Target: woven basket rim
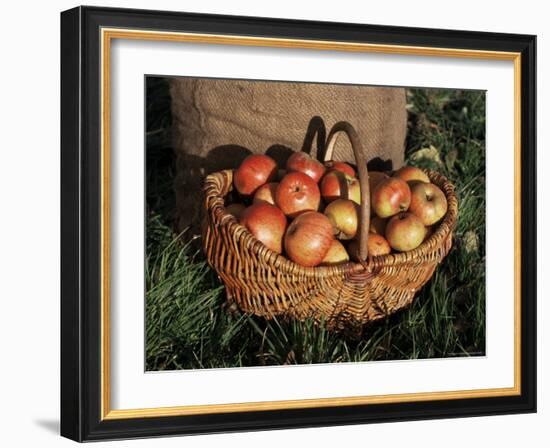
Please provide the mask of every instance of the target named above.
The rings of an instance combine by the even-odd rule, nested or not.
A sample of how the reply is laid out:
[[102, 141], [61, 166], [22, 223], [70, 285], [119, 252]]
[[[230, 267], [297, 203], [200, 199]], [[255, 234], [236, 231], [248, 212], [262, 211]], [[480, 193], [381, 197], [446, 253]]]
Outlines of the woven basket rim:
[[[237, 238], [244, 238], [244, 244], [250, 244], [253, 252], [261, 258], [267, 257], [272, 260], [274, 265], [289, 270], [298, 275], [307, 276], [323, 276], [339, 275], [346, 273], [364, 272], [366, 270], [377, 270], [381, 268], [417, 263], [422, 256], [430, 253], [443, 245], [448, 236], [453, 230], [456, 224], [458, 212], [458, 202], [453, 184], [444, 176], [430, 169], [422, 169], [428, 176], [431, 182], [438, 186], [446, 196], [448, 204], [447, 212], [431, 236], [414, 249], [410, 251], [385, 255], [369, 257], [364, 264], [352, 261], [331, 266], [304, 267], [294, 262], [286, 257], [271, 250], [258, 240], [243, 226], [239, 224], [235, 217], [225, 212], [224, 198], [233, 188], [232, 179], [234, 170], [223, 170], [208, 175], [205, 182], [205, 191], [211, 212], [218, 216], [220, 224], [228, 226], [227, 230]], [[216, 187], [215, 177], [222, 177], [227, 191], [222, 195], [223, 188]]]

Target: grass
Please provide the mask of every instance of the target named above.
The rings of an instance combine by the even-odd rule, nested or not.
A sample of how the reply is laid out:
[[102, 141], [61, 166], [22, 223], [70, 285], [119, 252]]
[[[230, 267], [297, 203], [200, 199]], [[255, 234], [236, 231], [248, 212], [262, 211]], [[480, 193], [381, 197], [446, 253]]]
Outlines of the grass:
[[148, 81], [147, 152], [147, 202], [148, 206], [146, 272], [146, 370], [154, 370], [345, 362], [483, 355], [485, 351], [485, 103], [483, 92], [415, 89], [408, 90], [409, 124], [406, 155], [409, 164], [435, 169], [447, 176], [456, 186], [459, 199], [459, 218], [453, 249], [418, 296], [410, 308], [367, 328], [359, 340], [350, 340], [315, 325], [311, 322], [267, 320], [243, 314], [226, 306], [223, 286], [206, 263], [196, 241], [186, 236], [172, 233], [174, 197], [171, 187], [174, 173], [174, 162], [170, 145], [170, 114], [166, 80], [151, 77]]

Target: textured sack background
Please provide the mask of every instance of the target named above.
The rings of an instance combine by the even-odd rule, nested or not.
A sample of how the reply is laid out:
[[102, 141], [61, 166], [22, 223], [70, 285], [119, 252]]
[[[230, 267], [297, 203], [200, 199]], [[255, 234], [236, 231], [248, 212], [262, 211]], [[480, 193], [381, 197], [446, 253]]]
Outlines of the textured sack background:
[[[192, 227], [194, 231], [198, 230], [202, 181], [208, 173], [237, 166], [249, 153], [268, 153], [282, 166], [291, 151], [308, 150], [313, 145], [314, 152], [319, 144], [314, 136], [317, 130], [322, 140], [335, 122], [343, 120], [349, 121], [357, 130], [367, 153], [367, 160], [379, 158], [385, 169], [398, 168], [403, 164], [407, 120], [405, 90], [401, 88], [386, 88], [359, 86], [186, 78], [171, 79], [171, 86], [174, 146], [177, 158], [176, 195], [178, 228]], [[332, 158], [353, 162], [353, 155], [347, 139], [339, 138]]]

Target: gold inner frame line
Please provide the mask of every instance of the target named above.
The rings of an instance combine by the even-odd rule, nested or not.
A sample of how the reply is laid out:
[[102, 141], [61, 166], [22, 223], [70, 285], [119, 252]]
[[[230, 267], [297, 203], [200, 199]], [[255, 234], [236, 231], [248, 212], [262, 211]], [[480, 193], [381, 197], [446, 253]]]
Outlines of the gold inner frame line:
[[[521, 318], [521, 274], [520, 269], [521, 249], [520, 245], [521, 223], [521, 53], [463, 49], [311, 40], [168, 32], [127, 29], [101, 28], [101, 213], [101, 348], [101, 420], [153, 417], [195, 415], [201, 414], [311, 408], [389, 403], [510, 396], [521, 394]], [[195, 405], [131, 409], [111, 409], [110, 326], [110, 133], [110, 48], [113, 39], [122, 39], [266, 47], [377, 53], [418, 56], [447, 57], [514, 61], [514, 69], [514, 259], [514, 387], [467, 390], [326, 398], [203, 405]]]

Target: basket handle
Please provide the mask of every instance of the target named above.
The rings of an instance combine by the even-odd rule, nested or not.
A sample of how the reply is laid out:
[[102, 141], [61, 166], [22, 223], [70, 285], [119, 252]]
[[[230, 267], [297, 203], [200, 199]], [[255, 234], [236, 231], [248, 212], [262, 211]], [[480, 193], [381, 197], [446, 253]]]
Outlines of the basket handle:
[[340, 133], [345, 133], [348, 137], [351, 143], [357, 167], [361, 193], [361, 198], [359, 222], [359, 252], [358, 254], [360, 262], [366, 260], [368, 255], [368, 235], [370, 224], [370, 200], [369, 179], [367, 166], [363, 148], [358, 135], [356, 131], [351, 124], [345, 121], [340, 121], [333, 126], [327, 139], [326, 148], [324, 152], [324, 161], [331, 160], [335, 144]]

